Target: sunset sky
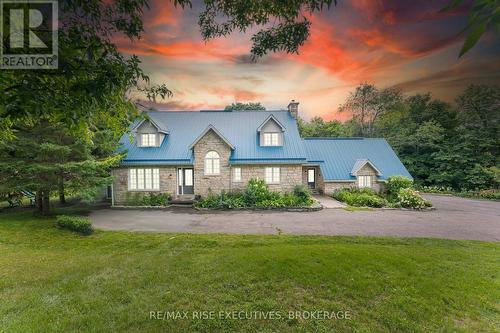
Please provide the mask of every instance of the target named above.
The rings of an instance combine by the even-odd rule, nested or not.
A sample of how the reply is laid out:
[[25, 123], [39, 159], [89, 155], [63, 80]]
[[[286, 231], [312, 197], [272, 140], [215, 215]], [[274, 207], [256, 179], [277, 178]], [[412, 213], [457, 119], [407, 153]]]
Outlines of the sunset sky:
[[269, 109], [284, 109], [292, 98], [299, 101], [301, 116], [307, 119], [316, 115], [328, 119], [345, 119], [347, 115], [337, 113], [337, 108], [360, 82], [369, 82], [381, 87], [400, 86], [405, 93], [430, 92], [437, 98], [451, 101], [470, 83], [500, 83], [500, 44], [493, 34], [486, 34], [473, 50], [459, 60], [457, 56], [465, 36], [459, 33], [467, 24], [466, 7], [445, 15], [437, 12], [450, 0], [397, 1], [369, 0], [340, 0], [337, 6], [313, 16], [311, 36], [298, 54], [271, 54], [255, 62], [250, 61], [251, 33], [243, 34], [236, 33], [227, 38], [221, 38], [205, 43], [201, 39], [197, 22], [201, 7], [195, 3], [193, 9], [176, 9], [167, 1], [153, 0], [151, 8], [145, 15], [145, 33], [140, 41], [131, 42], [126, 39], [116, 39], [123, 54], [137, 54], [143, 62], [143, 67], [154, 83], [165, 83], [174, 93], [173, 97], [165, 101], [159, 108], [169, 110], [219, 109], [233, 102], [260, 102]]

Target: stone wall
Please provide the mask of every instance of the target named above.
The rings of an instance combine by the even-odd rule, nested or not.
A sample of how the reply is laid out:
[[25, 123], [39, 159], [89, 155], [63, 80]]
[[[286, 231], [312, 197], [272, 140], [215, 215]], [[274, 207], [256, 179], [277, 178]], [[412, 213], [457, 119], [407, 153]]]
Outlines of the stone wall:
[[331, 195], [333, 192], [338, 191], [345, 188], [350, 188], [357, 187], [356, 183], [357, 182], [354, 181], [350, 182], [325, 182], [324, 185], [324, 193], [327, 195]]
[[176, 194], [176, 168], [174, 167], [143, 166], [135, 168], [159, 168], [160, 184], [160, 191], [128, 191], [128, 168], [124, 167], [118, 168], [112, 170], [112, 176], [114, 177], [113, 184], [114, 205], [127, 205], [127, 197], [131, 196], [135, 193], [149, 194], [150, 193], [167, 193], [173, 196]]
[[292, 192], [295, 186], [302, 183], [302, 177], [301, 173], [302, 169], [302, 165], [238, 165], [233, 167], [241, 167], [241, 182], [234, 182], [231, 174], [231, 190], [236, 191], [245, 189], [250, 179], [260, 179], [265, 180], [265, 168], [271, 166], [276, 167], [280, 167], [280, 184], [268, 184], [268, 188], [273, 191]]
[[[230, 191], [230, 182], [231, 176], [230, 171], [229, 160], [231, 152], [231, 148], [212, 130], [210, 130], [198, 141], [194, 147], [194, 191], [196, 195], [206, 196], [210, 191], [213, 193], [219, 193], [223, 190]], [[220, 174], [216, 175], [205, 175], [204, 170], [205, 155], [210, 151], [214, 151], [218, 153], [220, 157]]]

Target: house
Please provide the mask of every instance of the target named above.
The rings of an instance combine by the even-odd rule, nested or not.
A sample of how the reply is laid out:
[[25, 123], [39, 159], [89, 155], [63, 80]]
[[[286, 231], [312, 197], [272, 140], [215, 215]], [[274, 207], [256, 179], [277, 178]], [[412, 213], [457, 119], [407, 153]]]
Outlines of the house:
[[121, 138], [121, 148], [128, 153], [119, 167], [113, 170], [112, 200], [115, 205], [124, 205], [132, 192], [170, 193], [174, 196], [199, 195], [203, 197], [213, 192], [243, 190], [251, 178], [263, 179], [271, 190], [289, 192], [298, 184], [305, 184], [315, 191], [329, 194], [344, 187], [368, 187], [381, 191], [385, 180], [392, 175], [411, 177], [385, 139], [351, 138], [300, 138], [297, 125], [298, 103], [291, 101], [287, 110], [269, 111], [216, 111], [212, 110], [171, 112], [149, 111], [146, 118], [133, 124], [131, 129], [132, 141], [128, 133]]

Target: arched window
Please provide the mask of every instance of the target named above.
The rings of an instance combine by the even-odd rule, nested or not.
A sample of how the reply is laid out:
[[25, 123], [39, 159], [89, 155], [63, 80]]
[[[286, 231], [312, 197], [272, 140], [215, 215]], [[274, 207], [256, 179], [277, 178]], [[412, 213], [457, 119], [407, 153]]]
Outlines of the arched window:
[[206, 154], [205, 159], [205, 174], [208, 175], [216, 175], [220, 173], [220, 157], [218, 153], [214, 151], [210, 151]]

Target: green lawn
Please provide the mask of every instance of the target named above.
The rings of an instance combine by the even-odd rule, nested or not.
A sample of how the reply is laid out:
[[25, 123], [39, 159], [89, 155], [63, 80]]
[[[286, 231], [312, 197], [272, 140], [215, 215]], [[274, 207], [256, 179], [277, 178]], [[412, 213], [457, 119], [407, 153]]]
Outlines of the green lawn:
[[[339, 237], [247, 236], [136, 233], [99, 231], [86, 238], [55, 228], [53, 219], [37, 219], [27, 212], [12, 212], [0, 212], [0, 332], [153, 332], [288, 332], [492, 332], [500, 330], [500, 245], [496, 243], [418, 239]], [[288, 310], [348, 311], [352, 318], [348, 320], [322, 319], [288, 319]], [[218, 319], [218, 311], [275, 311], [282, 319]], [[150, 311], [189, 311], [189, 319], [167, 320], [150, 320]], [[216, 319], [207, 320], [192, 318], [192, 311], [215, 311]]]

